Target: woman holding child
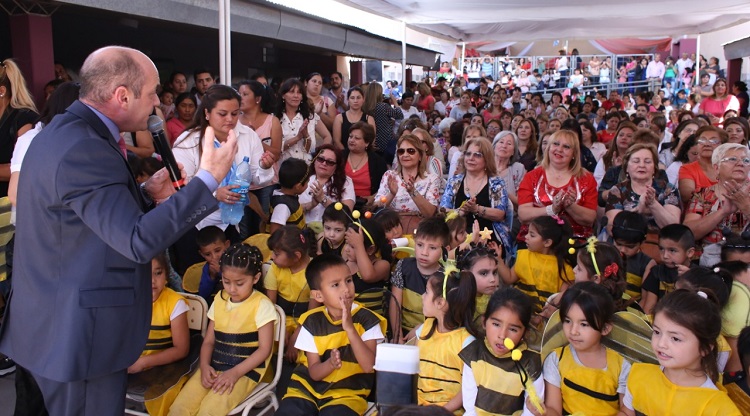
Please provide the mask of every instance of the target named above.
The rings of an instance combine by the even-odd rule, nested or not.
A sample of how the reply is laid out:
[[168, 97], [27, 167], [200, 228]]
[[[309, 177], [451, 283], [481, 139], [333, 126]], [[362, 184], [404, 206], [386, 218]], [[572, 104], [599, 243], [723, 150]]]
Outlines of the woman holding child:
[[699, 255], [702, 250], [700, 261], [701, 266], [711, 267], [720, 261], [721, 243], [723, 239], [725, 229], [730, 230], [735, 233], [740, 233], [748, 223], [750, 216], [750, 199], [747, 179], [750, 172], [750, 150], [744, 145], [733, 143], [719, 145], [713, 152], [712, 161], [717, 183], [694, 193], [687, 207], [684, 222], [692, 231], [699, 243], [697, 249]]
[[506, 184], [498, 175], [492, 146], [486, 138], [481, 137], [469, 139], [465, 144], [465, 149], [461, 161], [464, 173], [460, 173], [450, 178], [440, 202], [441, 207], [449, 209], [458, 209], [460, 213], [466, 217], [467, 232], [471, 232], [475, 220], [478, 221], [480, 229], [488, 228], [494, 231], [494, 240], [501, 242], [507, 252], [511, 247], [512, 241], [510, 231], [513, 215], [513, 209], [509, 202]]

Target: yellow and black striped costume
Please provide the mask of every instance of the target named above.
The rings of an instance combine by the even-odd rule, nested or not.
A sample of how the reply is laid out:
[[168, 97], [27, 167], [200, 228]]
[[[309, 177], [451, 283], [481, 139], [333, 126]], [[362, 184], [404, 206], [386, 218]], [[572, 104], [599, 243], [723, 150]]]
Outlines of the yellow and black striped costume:
[[435, 318], [427, 318], [424, 324], [417, 333], [420, 359], [420, 371], [418, 383], [418, 405], [429, 405], [433, 404], [443, 406], [454, 397], [461, 392], [461, 382], [463, 362], [458, 353], [475, 338], [464, 327], [445, 333], [440, 333], [436, 328], [431, 337], [424, 339], [433, 327], [438, 324]]
[[359, 272], [357, 272], [351, 276], [354, 283], [356, 296], [355, 300], [360, 303], [366, 308], [380, 315], [384, 315], [383, 301], [386, 281], [381, 281], [373, 283], [368, 283], [363, 280]]
[[[564, 282], [559, 273], [557, 259], [554, 255], [549, 255], [530, 251], [526, 249], [522, 249], [517, 251], [517, 259], [514, 268], [518, 280], [515, 285], [520, 290], [530, 296], [533, 303], [535, 313], [540, 313], [548, 297], [555, 293], [559, 292], [562, 284]], [[571, 267], [566, 264], [564, 269], [566, 278], [570, 281], [574, 281], [574, 275]]]
[[275, 207], [279, 205], [286, 205], [288, 208], [291, 214], [287, 220], [285, 225], [295, 225], [301, 229], [305, 229], [306, 225], [305, 221], [304, 210], [297, 196], [287, 195], [281, 195], [275, 194], [271, 196], [270, 205], [270, 215], [272, 216]]
[[[294, 398], [306, 400], [315, 404], [318, 409], [336, 405], [343, 405], [363, 415], [367, 407], [367, 398], [374, 384], [374, 373], [365, 373], [358, 362], [351, 347], [349, 339], [339, 320], [334, 322], [324, 306], [306, 312], [300, 319], [300, 325], [312, 335], [321, 361], [329, 360], [332, 349], [338, 349], [343, 365], [320, 381], [315, 381], [309, 376], [307, 354], [301, 354], [300, 362], [293, 372], [285, 398]], [[352, 321], [357, 332], [360, 336], [377, 325], [384, 334], [386, 329], [386, 319], [355, 302], [352, 312]]]
[[401, 260], [401, 274], [403, 278], [402, 301], [402, 320], [401, 325], [405, 333], [410, 331], [423, 323], [425, 319], [422, 310], [422, 295], [426, 290], [426, 283], [430, 276], [425, 276], [418, 270], [416, 258], [409, 258]]
[[[276, 321], [278, 316], [272, 302], [263, 294], [254, 290], [247, 299], [238, 303], [233, 303], [227, 299], [227, 294], [223, 291], [216, 295], [207, 317], [213, 321], [214, 342], [210, 366], [219, 372], [224, 372], [233, 368], [248, 358], [259, 349], [259, 329]], [[247, 397], [267, 373], [272, 355], [269, 351], [268, 356], [255, 368], [237, 379], [231, 391], [220, 394], [202, 385], [200, 368], [188, 381], [169, 410], [171, 415], [206, 414], [226, 414]]]
[[638, 252], [637, 254], [628, 258], [626, 264], [626, 272], [627, 288], [625, 293], [630, 296], [631, 299], [638, 300], [641, 298], [642, 293], [641, 288], [647, 265], [651, 262], [651, 258], [642, 252]]
[[152, 303], [152, 314], [150, 330], [145, 348], [141, 355], [142, 356], [150, 355], [172, 347], [173, 343], [171, 331], [171, 322], [170, 317], [177, 303], [184, 298], [176, 292], [169, 288], [165, 287], [155, 302]]
[[587, 415], [595, 416], [600, 415], [614, 415], [618, 413], [620, 405], [620, 397], [618, 391], [620, 373], [621, 373], [624, 359], [621, 355], [611, 349], [606, 349], [606, 358], [607, 362], [606, 369], [596, 368], [590, 368], [577, 363], [574, 358], [569, 346], [565, 346], [553, 350], [559, 360], [558, 365], [560, 376], [560, 386], [562, 398], [563, 414], [574, 414], [578, 412], [583, 412]]
[[310, 297], [310, 291], [305, 276], [305, 268], [296, 273], [292, 273], [290, 268], [280, 268], [273, 262], [264, 279], [264, 286], [266, 290], [274, 290], [278, 292], [276, 302], [284, 311], [286, 315], [286, 327], [288, 332], [293, 332], [297, 326], [296, 322], [303, 313], [307, 311]]
[[632, 405], [636, 415], [691, 415], [714, 416], [740, 416], [740, 412], [725, 392], [715, 389], [704, 387], [686, 387], [675, 385], [664, 374], [658, 365], [641, 363], [634, 363], [631, 369], [627, 384], [629, 392], [632, 396]]
[[[477, 388], [476, 400], [474, 405], [477, 415], [482, 416], [505, 415], [513, 415], [523, 410], [525, 398], [524, 387], [515, 364], [510, 353], [498, 357], [488, 346], [486, 339], [481, 340], [475, 340], [460, 352], [459, 356], [467, 366], [471, 368]], [[530, 383], [542, 376], [542, 370], [541, 360], [538, 353], [528, 350], [524, 342], [517, 348], [523, 352], [520, 363], [528, 373]]]
[[[269, 308], [274, 311], [273, 316], [275, 317], [275, 311], [269, 299], [259, 291], [253, 291], [249, 298], [238, 304], [233, 304], [227, 299], [222, 298], [223, 291], [216, 295], [213, 305], [214, 312], [213, 316], [215, 341], [213, 353], [211, 359], [211, 365], [215, 370], [223, 372], [232, 368], [247, 358], [259, 348], [259, 328], [256, 324], [257, 316], [269, 314]], [[245, 375], [256, 383], [262, 378], [266, 371], [271, 358], [270, 354], [264, 362]], [[265, 311], [259, 311], [262, 307]]]

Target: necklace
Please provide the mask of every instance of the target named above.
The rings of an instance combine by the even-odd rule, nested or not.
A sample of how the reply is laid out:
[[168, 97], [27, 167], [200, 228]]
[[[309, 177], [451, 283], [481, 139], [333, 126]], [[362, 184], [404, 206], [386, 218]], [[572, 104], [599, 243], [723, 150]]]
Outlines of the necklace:
[[471, 189], [474, 189], [476, 191], [472, 196], [476, 196], [484, 187], [487, 180], [487, 175], [483, 175], [478, 179], [474, 179], [472, 180], [467, 176], [464, 181], [465, 194], [470, 198], [472, 197]]
[[352, 162], [352, 154], [350, 153], [348, 158], [350, 166], [353, 172], [355, 172], [362, 167], [366, 158], [367, 158], [367, 154], [365, 153], [356, 164]]

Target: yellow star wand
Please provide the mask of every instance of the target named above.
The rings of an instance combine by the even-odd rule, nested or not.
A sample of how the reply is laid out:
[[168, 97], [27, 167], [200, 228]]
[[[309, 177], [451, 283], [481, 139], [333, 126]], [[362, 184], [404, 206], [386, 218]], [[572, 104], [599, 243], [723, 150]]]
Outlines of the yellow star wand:
[[521, 381], [528, 395], [530, 401], [534, 407], [538, 410], [541, 415], [546, 413], [541, 403], [541, 401], [537, 393], [532, 381], [530, 381], [528, 373], [520, 363], [522, 356], [522, 351], [515, 348], [514, 342], [509, 338], [505, 338], [504, 342], [504, 346], [511, 351], [511, 357], [517, 367]]

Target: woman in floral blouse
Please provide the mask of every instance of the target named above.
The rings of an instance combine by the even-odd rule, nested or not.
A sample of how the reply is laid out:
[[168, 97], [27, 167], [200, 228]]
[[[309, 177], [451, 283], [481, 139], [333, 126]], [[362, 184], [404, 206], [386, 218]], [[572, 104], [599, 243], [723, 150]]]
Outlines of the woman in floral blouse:
[[687, 207], [684, 222], [692, 231], [695, 237], [699, 241], [697, 245], [701, 254], [700, 265], [710, 267], [720, 261], [721, 244], [726, 229], [736, 233], [743, 231], [750, 218], [750, 186], [747, 180], [750, 169], [750, 150], [742, 144], [727, 143], [719, 146], [714, 150], [712, 157], [713, 168], [716, 172], [717, 183], [694, 193]]
[[492, 144], [484, 137], [469, 139], [465, 144], [465, 151], [460, 161], [464, 173], [457, 174], [450, 178], [440, 202], [441, 207], [449, 209], [456, 209], [467, 218], [467, 233], [472, 231], [474, 220], [478, 221], [480, 229], [488, 228], [494, 231], [492, 236], [494, 240], [503, 244], [504, 253], [512, 252], [512, 240], [510, 233], [513, 215], [513, 209], [509, 201], [505, 182], [498, 176]]
[[441, 178], [433, 173], [428, 173], [426, 167], [428, 158], [418, 137], [412, 134], [405, 134], [397, 141], [397, 149], [398, 163], [382, 177], [379, 188], [374, 201], [377, 206], [387, 206], [399, 212], [402, 220], [402, 226], [405, 232], [409, 232], [414, 229], [422, 217], [429, 217], [433, 216], [437, 208]]
[[674, 185], [655, 177], [658, 167], [658, 154], [654, 145], [645, 143], [635, 143], [627, 150], [622, 160], [621, 181], [609, 191], [606, 207], [606, 215], [608, 219], [609, 231], [616, 215], [623, 210], [640, 213], [646, 218], [649, 224], [649, 234], [658, 234], [658, 230], [666, 225], [679, 223], [681, 213], [679, 194]]

